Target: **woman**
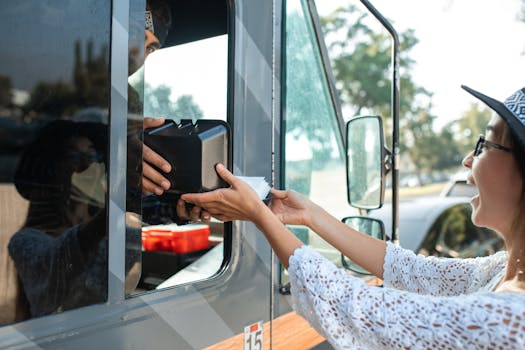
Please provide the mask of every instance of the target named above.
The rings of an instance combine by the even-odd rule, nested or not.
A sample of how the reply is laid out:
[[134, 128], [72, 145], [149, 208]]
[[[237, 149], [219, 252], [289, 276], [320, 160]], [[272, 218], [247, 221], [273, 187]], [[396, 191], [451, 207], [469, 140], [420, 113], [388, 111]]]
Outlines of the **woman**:
[[[270, 190], [275, 197], [270, 207], [266, 207], [249, 187], [230, 173], [221, 165], [216, 166], [218, 173], [230, 184], [230, 188], [202, 194], [186, 194], [181, 198], [204, 208], [220, 220], [251, 220], [263, 232], [283, 265], [289, 269], [294, 309], [305, 318], [337, 349], [464, 349], [525, 349], [525, 226], [524, 205], [525, 94], [525, 89], [518, 91], [502, 103], [464, 86], [463, 88], [484, 102], [497, 113], [488, 124], [485, 137], [481, 135], [475, 149], [462, 162], [470, 171], [468, 181], [478, 187], [479, 194], [471, 200], [473, 223], [496, 230], [505, 240], [506, 250], [488, 257], [472, 259], [444, 259], [420, 256], [387, 242], [371, 238], [348, 227], [306, 198], [293, 191]], [[384, 280], [385, 288], [367, 286], [359, 279], [349, 275], [306, 246], [287, 229], [284, 224], [306, 225], [355, 262]]]

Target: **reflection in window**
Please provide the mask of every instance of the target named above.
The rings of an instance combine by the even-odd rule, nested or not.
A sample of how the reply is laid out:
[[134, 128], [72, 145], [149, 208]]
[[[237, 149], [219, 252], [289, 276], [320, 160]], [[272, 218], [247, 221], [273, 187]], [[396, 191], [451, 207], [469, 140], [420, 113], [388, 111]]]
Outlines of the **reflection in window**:
[[[106, 207], [107, 131], [109, 96], [109, 56], [111, 5], [104, 0], [81, 1], [40, 2], [23, 0], [4, 3], [0, 15], [0, 25], [3, 35], [0, 52], [0, 325], [106, 301], [107, 294], [107, 256]], [[98, 13], [87, 17], [85, 13]]]
[[418, 252], [425, 255], [466, 258], [490, 255], [504, 248], [504, 243], [501, 237], [496, 233], [488, 229], [475, 226], [471, 220], [471, 206], [466, 203], [449, 208], [441, 214], [432, 226]]
[[[227, 103], [228, 46], [226, 2], [210, 1], [204, 6], [201, 2], [194, 3], [184, 2], [172, 3], [173, 22], [164, 45], [159, 49], [148, 55], [144, 65], [130, 79], [130, 84], [136, 87], [143, 102], [143, 117], [163, 117], [179, 123], [184, 119], [194, 123], [200, 119], [217, 119], [226, 121]], [[137, 289], [133, 293], [169, 287], [208, 278], [217, 273], [224, 260], [223, 248], [224, 226], [221, 222], [213, 221], [208, 225], [198, 222], [190, 222], [182, 215], [176, 206], [180, 193], [167, 191], [163, 196], [151, 195], [142, 197], [142, 269]], [[177, 150], [184, 153], [188, 150]], [[178, 165], [172, 164], [176, 170]], [[192, 210], [187, 206], [186, 211]]]

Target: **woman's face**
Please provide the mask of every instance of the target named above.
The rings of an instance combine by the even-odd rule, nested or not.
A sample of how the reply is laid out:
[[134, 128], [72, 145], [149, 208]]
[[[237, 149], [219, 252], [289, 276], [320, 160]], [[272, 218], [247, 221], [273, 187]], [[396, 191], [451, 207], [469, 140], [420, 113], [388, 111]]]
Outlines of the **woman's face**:
[[[517, 210], [520, 204], [523, 182], [518, 166], [512, 153], [484, 144], [480, 155], [474, 156], [472, 151], [463, 161], [463, 165], [471, 170], [467, 182], [477, 186], [479, 194], [471, 199], [472, 210], [472, 220], [475, 225], [492, 229], [500, 233], [504, 236], [509, 232]], [[485, 140], [510, 148], [510, 137], [507, 125], [498, 115], [494, 115], [487, 126]]]

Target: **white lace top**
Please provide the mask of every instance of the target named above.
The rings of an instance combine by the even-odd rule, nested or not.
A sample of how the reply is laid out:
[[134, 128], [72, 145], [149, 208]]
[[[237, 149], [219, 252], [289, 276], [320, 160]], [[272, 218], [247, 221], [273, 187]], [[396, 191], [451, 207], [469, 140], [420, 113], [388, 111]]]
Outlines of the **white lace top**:
[[470, 259], [446, 259], [417, 255], [387, 242], [387, 247], [384, 265], [384, 288], [369, 286], [359, 279], [338, 268], [310, 247], [304, 246], [296, 250], [290, 260], [289, 270], [294, 310], [302, 316], [337, 349], [525, 349], [525, 293], [498, 293], [482, 290], [489, 285], [494, 286], [506, 265], [507, 252], [499, 252], [489, 257]]

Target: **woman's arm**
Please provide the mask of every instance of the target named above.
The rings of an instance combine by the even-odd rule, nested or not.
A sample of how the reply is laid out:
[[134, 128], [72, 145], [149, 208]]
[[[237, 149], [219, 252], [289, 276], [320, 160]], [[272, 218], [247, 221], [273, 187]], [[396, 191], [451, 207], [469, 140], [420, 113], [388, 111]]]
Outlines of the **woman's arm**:
[[187, 202], [192, 203], [207, 210], [213, 216], [222, 221], [241, 220], [252, 221], [263, 233], [272, 247], [281, 263], [287, 268], [289, 258], [298, 247], [302, 246], [302, 242], [281, 223], [281, 222], [264, 203], [259, 198], [255, 191], [247, 184], [243, 181], [237, 178], [221, 164], [218, 164], [216, 168], [218, 174], [232, 187], [215, 190], [211, 192], [196, 194], [182, 194], [181, 199]]
[[362, 267], [369, 271], [379, 278], [383, 278], [383, 267], [386, 249], [386, 242], [376, 239], [355, 230], [334, 217], [322, 208], [311, 201], [306, 197], [292, 190], [281, 191], [272, 189], [272, 193], [275, 197], [270, 208], [275, 215], [285, 224], [298, 224], [307, 226], [346, 256]]
[[308, 226], [331, 244], [357, 263], [381, 278], [383, 274], [383, 264], [386, 246], [385, 242], [367, 236], [345, 225], [305, 197], [293, 191], [283, 191], [271, 190], [275, 197], [269, 209], [249, 186], [226, 169], [222, 164], [216, 166], [217, 173], [232, 187], [201, 194], [185, 194], [180, 197], [184, 200], [193, 203], [203, 208], [222, 221], [239, 220], [253, 221], [266, 237], [282, 264], [287, 268], [289, 258], [297, 248], [302, 245], [301, 241], [282, 224], [299, 224]]
[[525, 345], [525, 335], [521, 330], [525, 325], [525, 298], [518, 293], [476, 293], [451, 297], [439, 297], [406, 292], [390, 288], [381, 288], [368, 286], [361, 280], [350, 275], [308, 247], [303, 247], [295, 252], [290, 261], [289, 271], [293, 304], [295, 311], [302, 316], [337, 349], [402, 349], [493, 349], [497, 348], [514, 349], [523, 349]]

